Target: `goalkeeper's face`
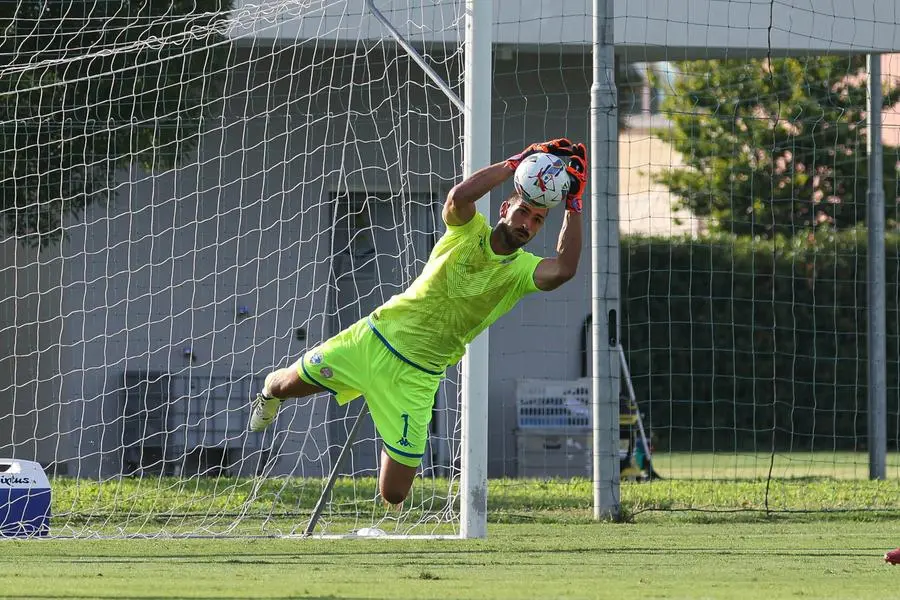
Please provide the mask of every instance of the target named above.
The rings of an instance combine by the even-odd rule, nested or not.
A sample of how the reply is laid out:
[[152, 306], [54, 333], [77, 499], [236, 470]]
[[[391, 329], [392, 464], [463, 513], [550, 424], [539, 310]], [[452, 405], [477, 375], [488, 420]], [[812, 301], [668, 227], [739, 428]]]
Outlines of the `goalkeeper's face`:
[[500, 210], [500, 219], [496, 227], [503, 245], [513, 251], [523, 246], [533, 239], [543, 226], [548, 209], [535, 206], [526, 202], [516, 195], [514, 195], [502, 203]]

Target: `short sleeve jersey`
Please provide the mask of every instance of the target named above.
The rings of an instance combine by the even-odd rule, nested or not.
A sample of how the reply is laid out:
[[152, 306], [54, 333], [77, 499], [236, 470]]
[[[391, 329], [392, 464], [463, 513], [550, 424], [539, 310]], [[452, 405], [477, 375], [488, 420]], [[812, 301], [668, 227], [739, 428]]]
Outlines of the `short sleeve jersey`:
[[441, 372], [449, 365], [456, 364], [464, 354], [465, 346], [487, 327], [508, 311], [523, 297], [537, 290], [533, 274], [542, 258], [519, 249], [509, 255], [496, 255], [490, 245], [491, 228], [482, 214], [477, 213], [470, 221], [460, 226], [450, 226], [435, 246], [421, 274], [407, 290], [393, 297], [371, 314], [371, 323], [386, 343], [414, 364], [426, 369]]

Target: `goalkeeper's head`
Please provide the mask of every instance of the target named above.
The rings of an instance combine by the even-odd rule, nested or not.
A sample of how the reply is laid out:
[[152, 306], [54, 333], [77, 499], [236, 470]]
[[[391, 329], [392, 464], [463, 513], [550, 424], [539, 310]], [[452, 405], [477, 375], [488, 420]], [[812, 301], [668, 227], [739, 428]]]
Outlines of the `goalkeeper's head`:
[[529, 203], [514, 192], [503, 202], [500, 208], [500, 218], [495, 228], [503, 246], [513, 251], [523, 246], [533, 239], [542, 227], [549, 209], [538, 207]]

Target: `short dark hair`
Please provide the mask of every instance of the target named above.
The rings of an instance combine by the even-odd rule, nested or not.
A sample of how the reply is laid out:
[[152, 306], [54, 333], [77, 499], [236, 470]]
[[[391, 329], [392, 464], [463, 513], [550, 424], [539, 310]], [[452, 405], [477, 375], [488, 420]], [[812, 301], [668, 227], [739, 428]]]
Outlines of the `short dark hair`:
[[516, 190], [514, 189], [505, 200], [509, 203], [511, 203], [515, 200], [524, 200]]

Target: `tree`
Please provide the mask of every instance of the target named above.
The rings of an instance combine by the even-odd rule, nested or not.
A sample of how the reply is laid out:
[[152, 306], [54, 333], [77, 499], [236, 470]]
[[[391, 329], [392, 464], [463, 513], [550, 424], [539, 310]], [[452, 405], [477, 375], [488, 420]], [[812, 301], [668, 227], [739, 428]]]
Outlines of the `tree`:
[[[663, 112], [670, 116], [672, 127], [656, 133], [682, 155], [688, 168], [668, 170], [655, 178], [677, 196], [676, 208], [687, 208], [695, 215], [709, 218], [710, 229], [767, 237], [798, 234], [824, 228], [839, 229], [852, 227], [865, 219], [867, 183], [865, 57], [828, 56], [766, 60], [728, 61], [709, 60], [680, 63], [674, 91], [663, 102]], [[885, 181], [887, 204], [893, 208], [896, 196], [896, 159], [885, 146]], [[884, 107], [894, 106], [900, 98], [900, 89], [884, 86]]]
[[60, 239], [65, 215], [79, 216], [88, 203], [109, 201], [115, 172], [134, 163], [148, 169], [169, 168], [196, 146], [208, 101], [221, 95], [221, 73], [229, 52], [224, 37], [215, 27], [226, 16], [233, 0], [21, 0], [0, 4], [0, 136], [0, 226], [6, 235], [14, 235], [25, 243], [43, 247]]

